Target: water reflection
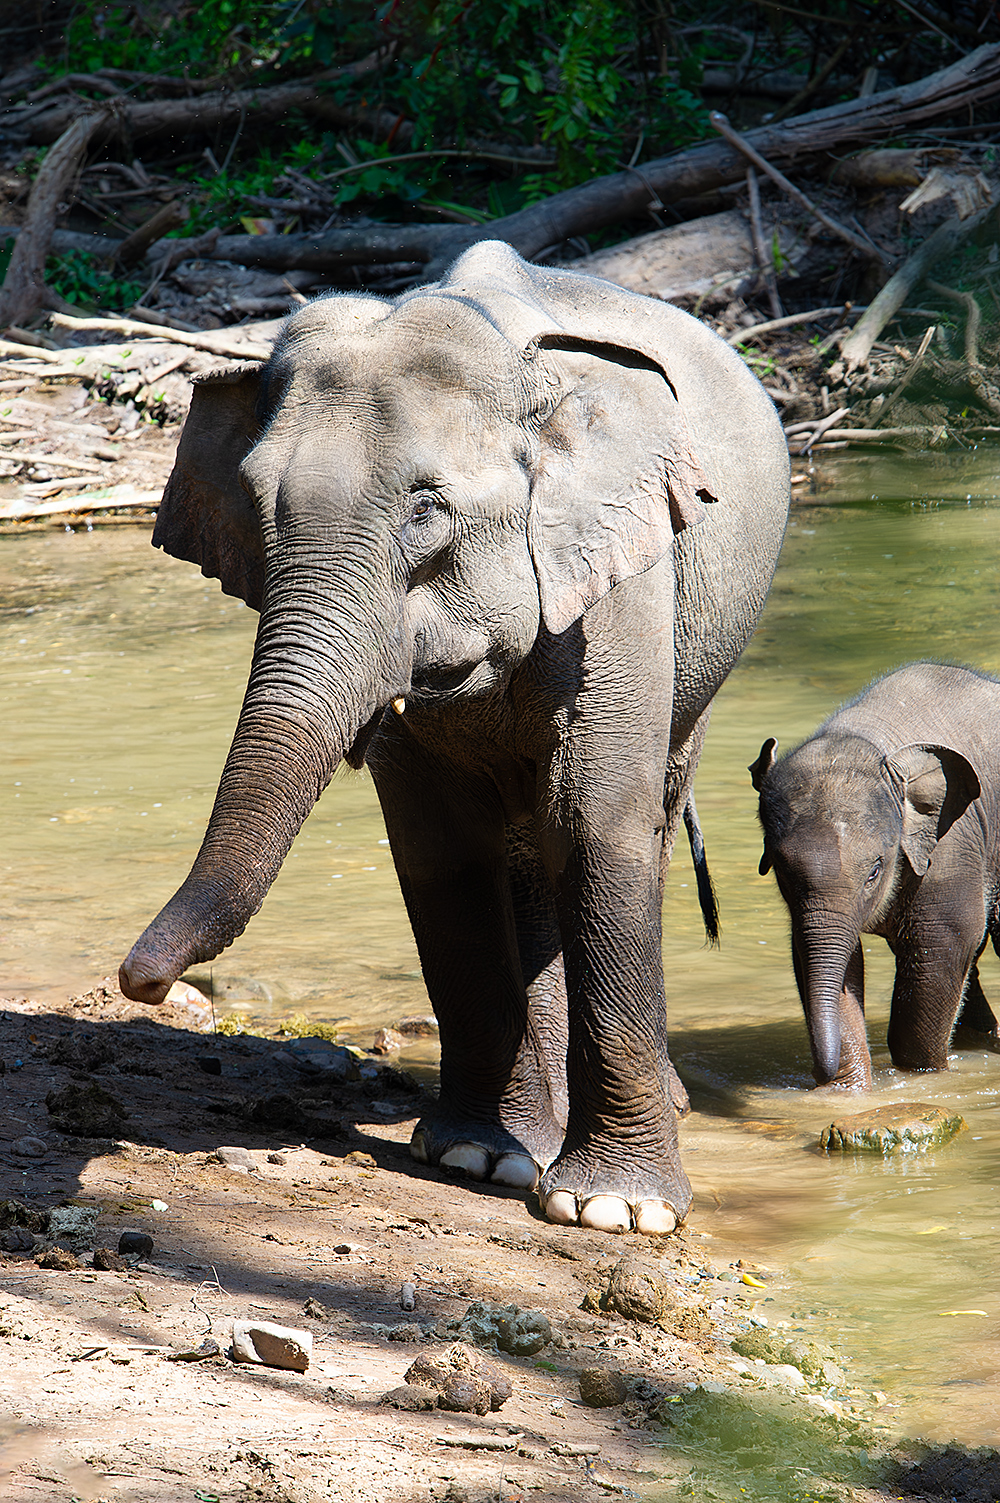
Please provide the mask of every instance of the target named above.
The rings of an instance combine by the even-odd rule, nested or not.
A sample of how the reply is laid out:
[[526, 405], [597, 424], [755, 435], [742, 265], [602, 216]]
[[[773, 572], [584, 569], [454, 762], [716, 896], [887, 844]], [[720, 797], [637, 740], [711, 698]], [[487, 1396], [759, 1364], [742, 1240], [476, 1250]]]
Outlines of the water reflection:
[[[761, 843], [747, 767], [769, 735], [790, 746], [874, 675], [921, 656], [963, 661], [1000, 673], [1000, 462], [988, 455], [917, 461], [856, 459], [827, 466], [807, 502], [796, 507], [772, 597], [756, 637], [718, 699], [698, 782], [698, 805], [722, 905], [723, 949], [706, 951], [689, 860], [682, 850], [671, 875], [664, 920], [673, 1053], [696, 1104], [682, 1137], [698, 1199], [695, 1225], [717, 1238], [716, 1248], [791, 1269], [783, 1304], [798, 1309], [804, 1329], [855, 1353], [857, 1377], [901, 1402], [900, 1422], [933, 1438], [1000, 1442], [995, 1406], [1000, 1308], [992, 1266], [998, 1218], [1000, 1056], [963, 1053], [948, 1076], [906, 1077], [892, 1070], [884, 1044], [893, 969], [881, 940], [865, 946], [876, 1098], [935, 1102], [962, 1110], [970, 1131], [934, 1155], [883, 1162], [821, 1157], [814, 1147], [824, 1121], [861, 1105], [812, 1093], [808, 1044], [789, 964], [785, 914], [772, 879], [756, 875]], [[0, 539], [0, 777], [4, 793], [2, 994], [65, 995], [110, 972], [186, 873], [202, 835], [243, 692], [256, 618], [189, 567], [163, 558], [132, 528]], [[303, 1010], [367, 1044], [376, 1028], [428, 1007], [371, 784], [364, 774], [340, 773], [307, 822], [258, 918], [210, 972], [219, 1006], [272, 1016]], [[983, 988], [1000, 1004], [997, 960], [983, 955]], [[430, 1063], [426, 1042], [403, 1058]]]

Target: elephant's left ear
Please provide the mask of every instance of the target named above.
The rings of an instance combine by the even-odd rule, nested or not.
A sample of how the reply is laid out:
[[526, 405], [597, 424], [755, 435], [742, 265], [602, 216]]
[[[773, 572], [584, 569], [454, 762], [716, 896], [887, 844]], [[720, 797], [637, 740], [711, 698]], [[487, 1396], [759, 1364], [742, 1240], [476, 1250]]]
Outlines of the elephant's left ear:
[[538, 582], [543, 620], [553, 635], [565, 630], [616, 585], [649, 569], [670, 551], [675, 534], [703, 518], [705, 503], [715, 499], [691, 449], [683, 414], [662, 368], [643, 354], [600, 342], [553, 337], [539, 342], [539, 360], [564, 394], [539, 431], [540, 453], [532, 484], [528, 539]]
[[919, 876], [926, 874], [935, 845], [981, 793], [980, 781], [973, 767], [962, 754], [949, 748], [931, 745], [914, 745], [902, 749], [885, 759], [884, 766], [887, 775], [901, 797], [903, 810], [903, 829], [901, 847], [914, 872]]
[[670, 551], [675, 534], [703, 519], [706, 504], [717, 499], [695, 453], [685, 410], [668, 364], [667, 351], [705, 331], [677, 309], [590, 276], [528, 265], [506, 243], [481, 242], [462, 254], [440, 285], [438, 295], [473, 303], [524, 354], [535, 405], [527, 422], [540, 422], [541, 455], [532, 490], [529, 537], [545, 625], [554, 635], [562, 632], [618, 583], [646, 571]]

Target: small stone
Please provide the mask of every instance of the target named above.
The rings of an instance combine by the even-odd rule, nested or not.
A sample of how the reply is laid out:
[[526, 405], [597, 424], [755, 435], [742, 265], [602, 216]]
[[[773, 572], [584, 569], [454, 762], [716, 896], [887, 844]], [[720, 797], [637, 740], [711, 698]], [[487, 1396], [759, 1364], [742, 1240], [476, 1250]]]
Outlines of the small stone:
[[155, 1212], [167, 1212], [169, 1209], [169, 1205], [161, 1200], [157, 1199], [153, 1199], [150, 1203], [150, 1208]]
[[772, 1366], [771, 1375], [774, 1379], [785, 1386], [796, 1390], [805, 1387], [806, 1379], [804, 1375], [796, 1366], [786, 1363], [779, 1363]]
[[251, 1153], [246, 1148], [238, 1146], [219, 1146], [211, 1157], [232, 1171], [239, 1173], [245, 1173], [256, 1172], [258, 1167]]
[[270, 1152], [267, 1156], [267, 1163], [282, 1167], [287, 1166], [287, 1156], [278, 1152]]
[[950, 1113], [932, 1104], [899, 1102], [892, 1105], [838, 1120], [822, 1130], [819, 1145], [828, 1152], [843, 1151], [870, 1152], [886, 1156], [900, 1151], [910, 1152], [943, 1145], [965, 1129], [967, 1125], [958, 1113]]
[[627, 1396], [628, 1390], [625, 1378], [620, 1371], [591, 1368], [581, 1372], [579, 1379], [579, 1388], [581, 1399], [591, 1407], [600, 1408], [612, 1407], [623, 1403]]
[[390, 1028], [382, 1028], [375, 1035], [372, 1046], [372, 1053], [386, 1054], [400, 1049], [406, 1042], [405, 1037], [400, 1033]]
[[164, 1000], [168, 1004], [197, 1008], [210, 1011], [211, 1003], [208, 997], [192, 984], [178, 980], [172, 984]]
[[375, 1169], [378, 1167], [375, 1159], [371, 1154], [360, 1150], [353, 1150], [346, 1155], [344, 1162], [360, 1168]]
[[199, 1070], [206, 1074], [216, 1076], [220, 1076], [222, 1072], [222, 1063], [221, 1059], [215, 1056], [200, 1056], [196, 1061]]
[[398, 1021], [395, 1026], [395, 1031], [409, 1037], [424, 1037], [436, 1035], [440, 1029], [437, 1020], [433, 1015], [407, 1017]]
[[236, 1362], [253, 1363], [302, 1372], [308, 1368], [311, 1355], [313, 1338], [309, 1332], [268, 1322], [252, 1321], [236, 1321], [233, 1327], [233, 1357]]
[[409, 1386], [403, 1385], [390, 1391], [383, 1396], [380, 1402], [400, 1410], [415, 1412], [433, 1410], [437, 1404], [439, 1391], [427, 1386]]
[[35, 1159], [44, 1157], [48, 1151], [48, 1147], [43, 1139], [34, 1136], [26, 1135], [15, 1140], [9, 1145], [11, 1153], [19, 1157]]
[[132, 1229], [123, 1230], [120, 1236], [117, 1251], [121, 1256], [138, 1256], [144, 1258], [148, 1258], [152, 1255], [154, 1246], [152, 1237], [143, 1231]]
[[106, 1271], [124, 1271], [128, 1266], [124, 1258], [109, 1248], [105, 1247], [94, 1250], [92, 1264], [95, 1269]]
[[400, 1307], [405, 1311], [411, 1311], [415, 1308], [416, 1296], [415, 1285], [411, 1282], [405, 1282], [401, 1285], [400, 1298]]

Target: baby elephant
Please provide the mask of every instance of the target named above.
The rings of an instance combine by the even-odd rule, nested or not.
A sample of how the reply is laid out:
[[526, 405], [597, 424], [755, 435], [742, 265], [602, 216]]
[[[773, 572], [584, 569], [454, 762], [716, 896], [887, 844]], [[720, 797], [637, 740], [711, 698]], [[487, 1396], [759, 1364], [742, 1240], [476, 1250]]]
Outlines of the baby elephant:
[[871, 1088], [871, 1064], [865, 1031], [862, 933], [885, 938], [897, 961], [887, 1044], [896, 1067], [917, 1070], [943, 1070], [956, 1019], [996, 1045], [996, 1021], [981, 988], [976, 963], [989, 937], [1000, 954], [1000, 682], [971, 669], [918, 661], [882, 678], [825, 722], [811, 738], [776, 763], [776, 740], [768, 738], [751, 770], [764, 837], [761, 875], [773, 868], [791, 916], [792, 961], [809, 1031], [816, 1082], [843, 1088]]

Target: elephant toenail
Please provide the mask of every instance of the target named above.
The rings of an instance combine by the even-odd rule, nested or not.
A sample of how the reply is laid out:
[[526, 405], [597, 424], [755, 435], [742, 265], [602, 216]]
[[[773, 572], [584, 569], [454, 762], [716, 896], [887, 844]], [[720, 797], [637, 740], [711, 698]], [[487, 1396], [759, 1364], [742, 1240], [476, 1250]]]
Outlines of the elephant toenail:
[[499, 1157], [490, 1178], [492, 1182], [516, 1188], [532, 1189], [537, 1183], [539, 1174], [538, 1167], [529, 1156], [517, 1153], [506, 1153]]
[[544, 1212], [548, 1220], [558, 1224], [566, 1225], [575, 1224], [578, 1220], [578, 1209], [576, 1196], [570, 1192], [562, 1191], [554, 1191], [548, 1197], [544, 1204]]
[[460, 1170], [474, 1180], [485, 1180], [489, 1172], [489, 1156], [484, 1149], [474, 1144], [456, 1144], [442, 1155], [439, 1162], [442, 1167]]

